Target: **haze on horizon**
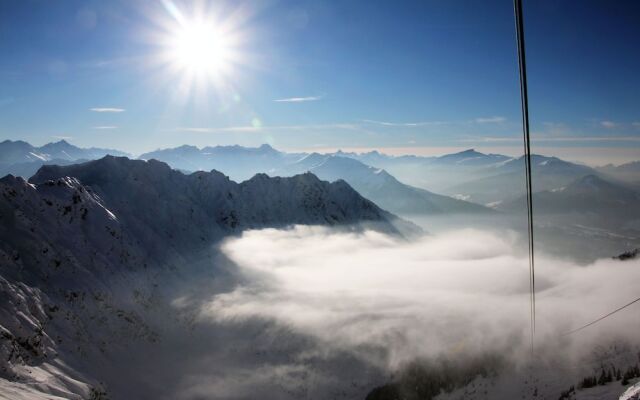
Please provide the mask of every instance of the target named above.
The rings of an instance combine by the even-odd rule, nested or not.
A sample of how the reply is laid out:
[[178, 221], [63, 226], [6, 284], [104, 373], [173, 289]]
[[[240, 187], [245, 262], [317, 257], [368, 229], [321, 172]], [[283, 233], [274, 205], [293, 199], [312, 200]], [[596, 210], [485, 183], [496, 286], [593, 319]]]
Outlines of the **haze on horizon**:
[[[497, 0], [473, 4], [462, 2], [408, 1], [400, 5], [302, 1], [239, 2], [165, 1], [152, 2], [63, 2], [42, 7], [33, 1], [0, 5], [0, 51], [8, 56], [0, 60], [0, 139], [25, 140], [37, 146], [63, 138], [78, 146], [115, 148], [135, 154], [185, 144], [258, 146], [265, 142], [283, 151], [365, 151], [375, 149], [388, 154], [437, 155], [471, 148], [515, 156], [521, 154], [521, 133], [517, 68], [511, 1]], [[525, 8], [534, 152], [595, 165], [636, 160], [640, 141], [640, 115], [638, 110], [640, 58], [630, 37], [640, 37], [640, 29], [633, 16], [638, 14], [638, 2], [626, 1], [612, 4], [592, 1], [555, 4], [531, 2]]]

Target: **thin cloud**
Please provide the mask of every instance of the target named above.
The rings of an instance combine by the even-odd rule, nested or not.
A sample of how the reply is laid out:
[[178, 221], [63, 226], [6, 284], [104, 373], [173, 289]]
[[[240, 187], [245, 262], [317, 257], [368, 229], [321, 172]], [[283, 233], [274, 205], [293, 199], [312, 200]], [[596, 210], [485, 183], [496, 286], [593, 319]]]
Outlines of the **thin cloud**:
[[65, 136], [57, 135], [53, 135], [52, 138], [63, 140], [69, 140], [74, 138], [71, 136]]
[[303, 102], [317, 101], [322, 99], [324, 97], [322, 96], [309, 96], [307, 97], [296, 97], [277, 99], [273, 100], [276, 102], [296, 103]]
[[100, 130], [117, 129], [117, 126], [95, 126], [91, 128], [93, 129]]
[[432, 121], [410, 122], [392, 122], [375, 120], [367, 119], [363, 119], [362, 122], [370, 124], [374, 124], [383, 126], [398, 127], [417, 127], [424, 126], [443, 125], [450, 124], [450, 122], [444, 121]]
[[[548, 142], [604, 142], [608, 141], [621, 142], [640, 142], [640, 137], [634, 136], [586, 136], [582, 137], [574, 136], [567, 136], [563, 137], [536, 137], [532, 138], [533, 141]], [[467, 138], [458, 140], [458, 142], [521, 142], [523, 138], [517, 137], [480, 137], [478, 138]]]
[[632, 126], [636, 128], [640, 128], [640, 121], [634, 121], [636, 122], [632, 122]]
[[117, 113], [126, 111], [122, 108], [104, 107], [94, 107], [96, 108], [91, 108], [88, 110], [95, 112], [96, 112]]
[[606, 120], [605, 121], [601, 121], [600, 124], [603, 127], [608, 129], [612, 129], [617, 127], [620, 125], [617, 123], [612, 121]]
[[501, 116], [494, 116], [492, 117], [483, 117], [477, 118], [476, 117], [475, 122], [480, 124], [489, 123], [501, 123], [506, 121], [506, 118]]

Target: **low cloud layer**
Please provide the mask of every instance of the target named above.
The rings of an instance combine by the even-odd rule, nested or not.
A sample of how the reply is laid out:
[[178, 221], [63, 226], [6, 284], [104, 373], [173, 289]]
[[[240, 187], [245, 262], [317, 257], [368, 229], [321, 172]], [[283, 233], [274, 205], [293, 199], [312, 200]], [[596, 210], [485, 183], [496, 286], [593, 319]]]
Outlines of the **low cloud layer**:
[[[423, 238], [413, 242], [404, 242], [376, 232], [354, 233], [336, 233], [327, 228], [299, 226], [288, 230], [269, 229], [248, 232], [221, 245], [223, 253], [240, 267], [245, 283], [231, 292], [218, 295], [202, 309], [201, 318], [218, 321], [245, 321], [257, 318], [273, 320], [297, 332], [312, 336], [334, 348], [355, 350], [390, 368], [416, 357], [493, 350], [517, 354], [525, 352], [528, 346], [529, 317], [528, 268], [526, 257], [515, 253], [516, 233], [506, 231], [503, 235], [468, 229]], [[585, 342], [620, 336], [632, 338], [640, 327], [637, 310], [628, 309], [582, 332], [569, 336], [561, 335], [638, 297], [640, 278], [640, 261], [602, 260], [585, 267], [539, 255], [537, 264], [538, 310], [537, 340], [540, 346], [559, 344], [568, 349], [584, 346]]]

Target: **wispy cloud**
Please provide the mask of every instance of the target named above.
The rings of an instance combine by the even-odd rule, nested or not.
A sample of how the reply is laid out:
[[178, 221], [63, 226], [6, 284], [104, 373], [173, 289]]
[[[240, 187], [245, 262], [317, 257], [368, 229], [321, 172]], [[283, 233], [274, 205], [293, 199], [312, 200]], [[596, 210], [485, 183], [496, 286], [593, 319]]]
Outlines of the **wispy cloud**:
[[306, 97], [296, 97], [277, 99], [273, 100], [276, 102], [296, 103], [303, 102], [317, 101], [322, 99], [324, 97], [322, 96], [308, 96]]
[[636, 122], [632, 122], [632, 126], [636, 128], [640, 128], [640, 121], [634, 121]]
[[488, 123], [501, 123], [506, 121], [506, 118], [501, 116], [495, 116], [491, 117], [480, 117], [475, 119], [474, 121], [481, 124]]
[[91, 128], [93, 129], [100, 130], [117, 129], [117, 126], [95, 126]]
[[619, 124], [615, 122], [607, 120], [605, 120], [600, 122], [600, 125], [605, 128], [610, 129], [611, 129], [615, 128], [619, 126]]
[[56, 139], [65, 140], [69, 140], [74, 138], [71, 136], [54, 135], [53, 135], [51, 137]]
[[[560, 136], [550, 137], [549, 136], [543, 137], [537, 136], [532, 138], [533, 141], [546, 142], [605, 142], [609, 141], [616, 142], [640, 142], [640, 137], [636, 136], [568, 136], [558, 137]], [[477, 138], [469, 138], [459, 139], [458, 142], [521, 142], [523, 139], [519, 137], [479, 137]]]
[[94, 107], [96, 108], [91, 108], [88, 110], [95, 112], [99, 112], [116, 113], [123, 112], [126, 110], [122, 108], [106, 107]]
[[449, 124], [452, 122], [444, 121], [431, 121], [409, 122], [392, 122], [375, 120], [367, 119], [360, 120], [365, 123], [379, 125], [383, 126], [398, 127], [416, 127], [425, 126], [444, 125]]

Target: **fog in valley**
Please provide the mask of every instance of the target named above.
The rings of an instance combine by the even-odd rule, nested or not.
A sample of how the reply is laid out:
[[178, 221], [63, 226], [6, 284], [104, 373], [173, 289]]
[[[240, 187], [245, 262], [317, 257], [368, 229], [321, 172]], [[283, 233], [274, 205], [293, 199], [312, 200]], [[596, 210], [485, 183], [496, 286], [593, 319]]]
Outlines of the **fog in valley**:
[[156, 345], [126, 346], [116, 358], [118, 364], [138, 372], [109, 386], [117, 395], [136, 387], [159, 398], [254, 398], [256, 390], [268, 398], [364, 398], [373, 388], [393, 379], [411, 363], [446, 362], [465, 366], [482, 359], [485, 370], [472, 371], [468, 381], [482, 382], [488, 388], [483, 398], [523, 395], [534, 389], [525, 384], [534, 367], [540, 393], [550, 396], [568, 388], [567, 383], [598, 372], [602, 364], [634, 365], [639, 343], [636, 333], [640, 326], [636, 312], [621, 313], [584, 331], [564, 335], [637, 297], [637, 283], [640, 279], [640, 260], [602, 259], [585, 264], [537, 254], [537, 303], [536, 358], [530, 358], [528, 265], [526, 255], [516, 247], [520, 234], [512, 230], [455, 229], [408, 240], [373, 231], [347, 232], [316, 226], [297, 226], [287, 229], [252, 230], [220, 243], [221, 256], [210, 266], [220, 280], [221, 270], [235, 283], [221, 290], [207, 284], [194, 285], [190, 278], [171, 298], [168, 315], [176, 315], [177, 326], [168, 326], [158, 321], [163, 337]]

